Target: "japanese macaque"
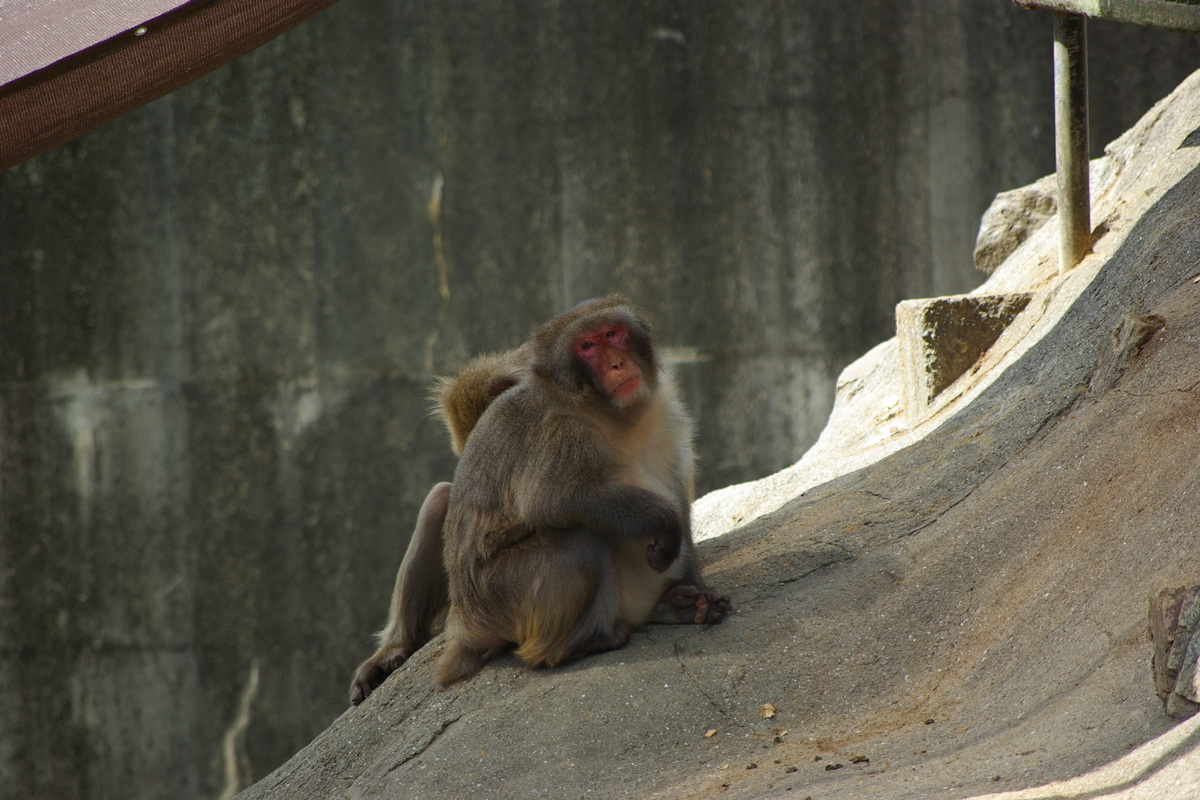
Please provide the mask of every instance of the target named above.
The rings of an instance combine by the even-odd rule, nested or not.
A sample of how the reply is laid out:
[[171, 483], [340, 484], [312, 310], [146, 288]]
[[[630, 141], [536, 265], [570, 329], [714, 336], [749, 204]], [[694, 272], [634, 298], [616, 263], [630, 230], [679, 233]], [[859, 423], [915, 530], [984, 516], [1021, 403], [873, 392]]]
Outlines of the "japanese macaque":
[[453, 378], [440, 378], [436, 381], [434, 396], [437, 408], [449, 432], [454, 453], [461, 457], [468, 436], [484, 412], [496, 397], [516, 385], [522, 378], [528, 365], [528, 345], [503, 353], [481, 355], [472, 360]]
[[585, 303], [543, 325], [520, 349], [479, 358], [438, 388], [443, 414], [460, 461], [452, 484], [437, 484], [426, 499], [398, 574], [389, 615], [377, 652], [361, 665], [351, 686], [351, 701], [357, 705], [443, 626], [447, 642], [434, 668], [439, 689], [473, 676], [491, 656], [510, 649], [531, 667], [551, 666], [592, 653], [623, 647], [634, 628], [648, 621], [703, 624], [719, 622], [729, 610], [729, 599], [704, 584], [696, 561], [690, 526], [693, 479], [692, 429], [669, 374], [659, 366], [649, 324], [623, 297], [617, 295]]

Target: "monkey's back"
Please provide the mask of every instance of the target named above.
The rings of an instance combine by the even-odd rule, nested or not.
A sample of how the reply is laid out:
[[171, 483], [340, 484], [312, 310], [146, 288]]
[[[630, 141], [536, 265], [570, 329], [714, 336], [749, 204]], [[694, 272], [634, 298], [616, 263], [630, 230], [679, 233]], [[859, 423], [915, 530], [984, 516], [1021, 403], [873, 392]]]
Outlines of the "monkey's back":
[[[597, 463], [606, 459], [585, 419], [553, 407], [523, 383], [501, 394], [483, 413], [465, 445], [455, 474], [445, 528], [446, 559], [470, 570], [537, 531], [539, 526], [529, 520], [547, 498], [571, 491], [574, 485], [596, 479]], [[584, 475], [577, 466], [582, 463], [590, 464]]]

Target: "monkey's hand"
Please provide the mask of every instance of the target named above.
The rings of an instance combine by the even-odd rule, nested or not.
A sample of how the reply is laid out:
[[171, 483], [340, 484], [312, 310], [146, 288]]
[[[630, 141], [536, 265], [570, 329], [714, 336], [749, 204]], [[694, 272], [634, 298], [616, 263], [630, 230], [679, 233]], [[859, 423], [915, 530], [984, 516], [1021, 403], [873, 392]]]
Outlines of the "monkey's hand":
[[648, 621], [669, 624], [714, 624], [720, 622], [731, 608], [730, 598], [719, 594], [713, 589], [707, 586], [678, 585], [669, 589], [663, 594]]
[[679, 525], [675, 524], [660, 531], [647, 546], [647, 562], [652, 569], [660, 573], [664, 571], [676, 560], [679, 555], [682, 542], [682, 534]]
[[392, 647], [382, 649], [364, 662], [357, 670], [350, 689], [350, 700], [353, 705], [358, 705], [378, 687], [386, 678], [406, 661], [411, 653], [402, 648]]

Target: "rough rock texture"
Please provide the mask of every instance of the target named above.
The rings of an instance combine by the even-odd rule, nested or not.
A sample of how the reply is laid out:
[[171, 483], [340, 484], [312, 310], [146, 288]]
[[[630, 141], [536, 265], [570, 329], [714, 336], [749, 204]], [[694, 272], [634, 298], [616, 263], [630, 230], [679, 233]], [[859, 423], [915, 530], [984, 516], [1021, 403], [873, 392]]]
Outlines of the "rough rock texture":
[[1032, 185], [998, 194], [995, 199], [982, 216], [974, 253], [975, 266], [980, 271], [990, 274], [1001, 264], [1038, 228], [1055, 215], [1057, 208], [1057, 185], [1056, 176], [1050, 175]]
[[[1123, 156], [1130, 180], [1117, 176], [1110, 202], [1128, 206], [1095, 256], [1067, 275], [1036, 286], [1043, 300], [1022, 345], [996, 355], [1003, 367], [908, 446], [810, 489], [778, 508], [700, 546], [712, 581], [732, 593], [738, 613], [712, 629], [654, 626], [636, 633], [628, 648], [536, 673], [500, 658], [470, 682], [439, 694], [431, 691], [429, 668], [437, 640], [281, 768], [243, 794], [244, 798], [411, 797], [709, 797], [918, 798], [1098, 796], [1182, 800], [1200, 793], [1200, 715], [1173, 728], [1156, 695], [1146, 623], [1146, 596], [1200, 572], [1200, 537], [1195, 512], [1200, 483], [1200, 187], [1200, 152], [1179, 147], [1200, 124], [1198, 74], [1132, 132]], [[1103, 394], [1088, 389], [1100, 362], [1130, 311], [1165, 321], [1127, 358]], [[1150, 172], [1160, 187], [1151, 195], [1124, 192]], [[885, 349], [872, 355], [872, 375], [890, 358]]]
[[1200, 659], [1200, 638], [1194, 635], [1200, 628], [1200, 586], [1194, 582], [1190, 585], [1160, 590], [1150, 597], [1149, 629], [1153, 651], [1152, 663], [1157, 693], [1169, 715], [1182, 718], [1190, 716], [1200, 709], [1200, 686], [1196, 681], [1198, 663]]
[[917, 418], [924, 414], [933, 400], [972, 368], [1031, 300], [1030, 293], [1005, 295], [963, 295], [902, 301], [896, 308], [897, 341], [904, 385], [906, 404], [910, 417]]

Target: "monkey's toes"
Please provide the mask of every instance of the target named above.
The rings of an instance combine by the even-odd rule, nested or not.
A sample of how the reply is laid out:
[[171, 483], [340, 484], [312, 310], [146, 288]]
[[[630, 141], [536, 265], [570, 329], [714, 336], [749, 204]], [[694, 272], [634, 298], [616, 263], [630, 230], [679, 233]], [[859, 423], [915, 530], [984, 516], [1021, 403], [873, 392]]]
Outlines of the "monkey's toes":
[[714, 593], [707, 593], [701, 609], [701, 602], [697, 602], [697, 612], [695, 622], [699, 624], [713, 624], [721, 622], [731, 608], [731, 602], [729, 596], [719, 596]]
[[386, 678], [407, 660], [409, 654], [401, 650], [392, 653], [382, 658], [374, 657], [363, 663], [357, 671], [351, 686], [349, 698], [352, 705], [358, 705], [386, 680]]
[[705, 586], [680, 585], [671, 588], [663, 595], [655, 612], [650, 619], [657, 622], [672, 622], [688, 624], [713, 624], [721, 621], [731, 607], [729, 597], [719, 595], [713, 590]]

